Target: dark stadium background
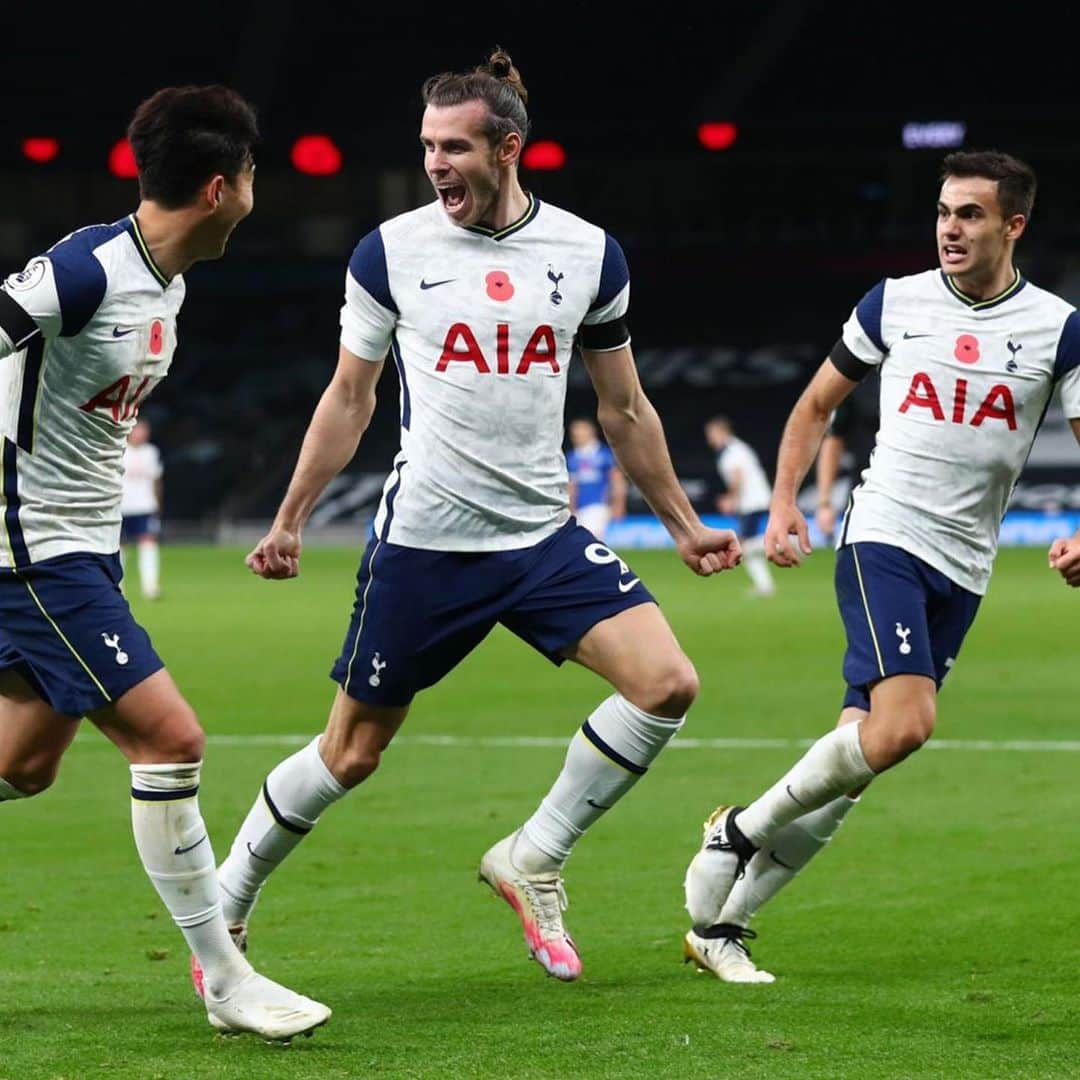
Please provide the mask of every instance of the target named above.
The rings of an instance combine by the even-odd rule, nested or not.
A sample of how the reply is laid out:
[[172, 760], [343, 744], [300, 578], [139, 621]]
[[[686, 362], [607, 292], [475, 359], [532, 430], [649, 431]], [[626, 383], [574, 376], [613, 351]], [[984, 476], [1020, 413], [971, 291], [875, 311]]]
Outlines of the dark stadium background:
[[[987, 6], [783, 2], [650, 7], [545, 3], [474, 7], [405, 3], [389, 7], [270, 0], [230, 5], [195, 3], [163, 9], [111, 3], [72, 10], [43, 5], [5, 6], [0, 122], [0, 270], [6, 275], [75, 226], [116, 219], [136, 206], [135, 182], [110, 177], [105, 159], [137, 102], [162, 84], [225, 81], [245, 92], [258, 106], [265, 142], [259, 157], [255, 213], [237, 231], [225, 260], [192, 268], [173, 373], [145, 407], [166, 464], [166, 523], [175, 535], [214, 535], [227, 522], [266, 520], [284, 489], [309, 414], [334, 365], [344, 266], [355, 241], [384, 218], [429, 198], [418, 151], [419, 85], [428, 74], [478, 64], [495, 42], [510, 50], [530, 91], [534, 138], [559, 139], [569, 158], [561, 172], [524, 172], [527, 188], [605, 227], [624, 244], [632, 274], [631, 323], [644, 383], [661, 412], [679, 474], [703, 507], [713, 469], [700, 429], [709, 414], [724, 411], [772, 468], [780, 425], [809, 373], [833, 343], [852, 305], [877, 279], [933, 265], [933, 206], [942, 149], [904, 150], [900, 133], [905, 122], [960, 121], [969, 146], [1000, 146], [1030, 160], [1040, 174], [1040, 198], [1017, 261], [1029, 278], [1079, 301], [1080, 199], [1074, 16], [1054, 5], [1028, 4], [996, 14]], [[369, 511], [363, 477], [386, 471], [396, 445], [397, 377], [388, 367], [375, 420], [352, 467], [326, 520], [362, 519]], [[1079, 507], [1080, 470], [1052, 452], [1029, 465], [1017, 496]], [[304, 132], [329, 133], [343, 150], [344, 167], [336, 177], [303, 177], [289, 163], [290, 146]], [[740, 136], [727, 152], [707, 152], [696, 143], [697, 124], [710, 119], [737, 122]], [[46, 166], [25, 162], [18, 149], [28, 135], [54, 135], [63, 152]], [[579, 367], [570, 383], [568, 414], [591, 412], [594, 399]]]

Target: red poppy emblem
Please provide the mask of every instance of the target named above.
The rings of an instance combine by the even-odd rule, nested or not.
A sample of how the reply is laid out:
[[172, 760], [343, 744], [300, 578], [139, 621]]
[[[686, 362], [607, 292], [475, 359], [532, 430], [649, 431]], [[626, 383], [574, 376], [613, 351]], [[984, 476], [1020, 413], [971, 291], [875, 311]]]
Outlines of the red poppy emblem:
[[163, 340], [164, 328], [161, 320], [155, 319], [152, 324], [150, 329], [149, 348], [150, 354], [156, 356], [161, 353], [163, 346]]
[[505, 271], [491, 271], [486, 276], [487, 295], [491, 298], [498, 301], [507, 301], [513, 297], [515, 289]]
[[980, 356], [978, 339], [974, 336], [969, 334], [962, 334], [957, 338], [954, 351], [955, 358], [964, 364], [974, 364], [979, 360]]

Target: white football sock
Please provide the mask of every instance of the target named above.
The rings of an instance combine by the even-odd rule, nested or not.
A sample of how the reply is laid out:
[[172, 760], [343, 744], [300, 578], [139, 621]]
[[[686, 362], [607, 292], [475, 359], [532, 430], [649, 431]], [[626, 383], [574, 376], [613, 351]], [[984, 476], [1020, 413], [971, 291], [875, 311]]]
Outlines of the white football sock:
[[764, 594], [771, 594], [775, 592], [775, 585], [763, 549], [758, 545], [743, 547], [743, 564], [746, 568], [758, 592]]
[[19, 799], [28, 797], [26, 793], [18, 789], [2, 778], [0, 778], [0, 801]]
[[218, 873], [226, 922], [232, 927], [246, 921], [264, 883], [272, 872], [312, 829], [325, 809], [346, 794], [347, 790], [334, 777], [320, 755], [318, 747], [321, 736], [317, 736], [300, 751], [281, 762], [268, 776], [259, 795], [236, 836], [229, 854]]
[[834, 835], [857, 800], [844, 795], [818, 809], [802, 816], [777, 830], [768, 841], [747, 864], [744, 875], [737, 880], [717, 922], [747, 927], [752, 917], [812, 859]]
[[146, 871], [203, 970], [207, 992], [215, 997], [221, 997], [252, 969], [233, 944], [222, 916], [213, 851], [199, 808], [197, 796], [201, 763], [131, 765], [132, 823], [137, 850]]
[[663, 718], [646, 713], [616, 693], [600, 705], [571, 740], [561, 774], [532, 817], [523, 826], [511, 856], [520, 870], [535, 873], [560, 868], [583, 832], [634, 785], [683, 723], [685, 718]]
[[160, 551], [157, 543], [139, 543], [138, 548], [138, 566], [141, 589], [144, 595], [154, 596], [159, 590]]
[[735, 817], [735, 825], [755, 846], [761, 847], [776, 829], [813, 810], [817, 809], [842, 794], [859, 789], [872, 780], [875, 774], [867, 763], [862, 751], [859, 736], [862, 721], [856, 721], [834, 729], [814, 743], [793, 768], [761, 796]]

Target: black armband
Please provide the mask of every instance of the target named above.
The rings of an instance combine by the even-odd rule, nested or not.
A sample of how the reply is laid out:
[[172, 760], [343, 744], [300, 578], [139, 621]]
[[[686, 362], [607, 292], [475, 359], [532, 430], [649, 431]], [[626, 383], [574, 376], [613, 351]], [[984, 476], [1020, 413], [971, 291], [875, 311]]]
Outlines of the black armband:
[[21, 350], [32, 337], [39, 332], [38, 326], [27, 312], [5, 291], [0, 288], [0, 327], [11, 341], [16, 351]]
[[579, 341], [580, 347], [587, 350], [602, 351], [612, 351], [628, 344], [630, 340], [630, 332], [626, 318], [619, 318], [612, 321], [593, 325], [582, 324], [579, 329]]
[[853, 354], [841, 338], [834, 346], [829, 355], [829, 359], [840, 373], [852, 381], [859, 382], [874, 370], [874, 365], [866, 363]]

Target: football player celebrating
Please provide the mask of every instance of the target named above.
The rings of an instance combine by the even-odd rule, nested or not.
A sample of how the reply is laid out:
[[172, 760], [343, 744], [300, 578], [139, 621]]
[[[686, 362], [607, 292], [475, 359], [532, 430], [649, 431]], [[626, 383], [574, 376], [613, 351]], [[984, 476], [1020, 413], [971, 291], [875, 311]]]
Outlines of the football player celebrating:
[[0, 604], [0, 801], [36, 795], [49, 787], [84, 715], [88, 716], [130, 760], [133, 832], [142, 863], [201, 966], [208, 1020], [221, 1031], [246, 1031], [282, 1041], [325, 1023], [330, 1010], [255, 973], [229, 935], [221, 912], [214, 857], [197, 800], [204, 736], [198, 721], [130, 611], [120, 588], [120, 509], [124, 450], [140, 404], [168, 372], [176, 345], [176, 319], [186, 292], [182, 273], [197, 261], [221, 257], [233, 228], [252, 210], [256, 117], [250, 105], [229, 87], [163, 88], [139, 105], [127, 131], [139, 170], [140, 202], [135, 212], [113, 224], [87, 227], [67, 236], [0, 286]]
[[[834, 409], [876, 368], [880, 373], [880, 423], [870, 464], [851, 496], [837, 543], [836, 593], [848, 643], [842, 670], [847, 686], [837, 727], [815, 743], [795, 766], [747, 807], [720, 807], [706, 823], [703, 846], [690, 863], [685, 880], [686, 905], [695, 925], [684, 941], [686, 957], [732, 981], [772, 981], [751, 962], [742, 943], [749, 919], [827, 843], [870, 780], [920, 748], [934, 732], [938, 690], [954, 662], [988, 585], [1003, 514], [1055, 388], [1080, 440], [1080, 319], [1073, 305], [1027, 281], [1014, 265], [1014, 251], [1031, 215], [1037, 180], [1030, 166], [1000, 151], [960, 151], [945, 157], [936, 228], [939, 269], [877, 283], [857, 304], [833, 349], [795, 405], [784, 430], [765, 540], [768, 557], [779, 567], [797, 566], [810, 549], [806, 522], [796, 506], [796, 493], [816, 454]], [[1054, 542], [1050, 562], [1068, 582], [1078, 538]]]
[[298, 574], [303, 524], [327, 483], [350, 461], [373, 412], [376, 385], [388, 354], [399, 373], [401, 441], [359, 570], [354, 613], [332, 675], [339, 685], [324, 733], [271, 771], [219, 872], [226, 914], [240, 936], [266, 877], [311, 830], [326, 808], [372, 774], [418, 692], [438, 682], [500, 622], [556, 665], [570, 659], [604, 677], [613, 689], [570, 741], [563, 769], [531, 817], [482, 856], [479, 875], [518, 912], [531, 954], [552, 976], [573, 981], [582, 970], [578, 952], [563, 925], [563, 865], [582, 834], [636, 784], [680, 726], [698, 690], [697, 676], [648, 590], [626, 564], [570, 517], [562, 439], [567, 371], [576, 337], [599, 400], [598, 419], [619, 464], [664, 522], [688, 568], [704, 577], [736, 565], [740, 552], [733, 531], [705, 528], [676, 480], [659, 419], [638, 382], [627, 323], [629, 276], [622, 249], [606, 232], [522, 189], [517, 170], [529, 129], [525, 88], [508, 55], [499, 50], [472, 72], [438, 74], [425, 82], [420, 140], [435, 201], [384, 223], [359, 242], [347, 267], [338, 366], [311, 419], [288, 490], [270, 530], [246, 559], [251, 571], [270, 579]]

